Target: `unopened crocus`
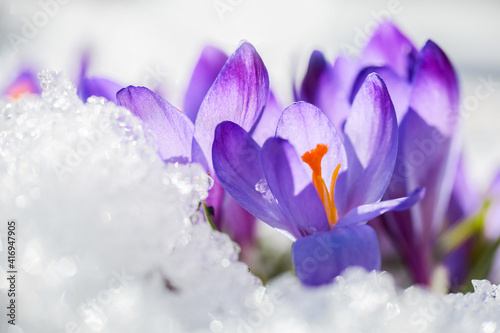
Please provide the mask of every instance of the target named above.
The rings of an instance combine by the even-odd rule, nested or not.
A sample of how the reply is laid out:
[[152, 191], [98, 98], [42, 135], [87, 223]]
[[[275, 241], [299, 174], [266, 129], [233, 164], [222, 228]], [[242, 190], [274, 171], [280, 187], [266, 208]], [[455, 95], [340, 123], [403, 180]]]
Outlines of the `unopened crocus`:
[[[471, 181], [469, 175], [466, 171], [464, 157], [460, 156], [446, 213], [446, 232], [452, 230], [465, 222], [479, 212], [481, 204], [481, 198], [478, 190]], [[446, 268], [448, 273], [447, 282], [449, 289], [454, 290], [466, 282], [468, 276], [471, 268], [471, 262], [470, 257], [473, 244], [473, 240], [470, 234], [453, 250], [446, 254], [443, 260], [443, 264]]]
[[37, 94], [41, 93], [41, 89], [39, 85], [38, 79], [35, 73], [31, 69], [26, 69], [19, 74], [4, 90], [2, 94], [9, 96], [14, 99], [18, 99], [25, 94]]
[[[143, 120], [148, 127], [157, 137], [158, 152], [163, 161], [185, 163], [196, 162], [201, 164], [214, 179], [214, 184], [206, 201], [207, 205], [214, 208], [214, 221], [218, 229], [226, 232], [243, 247], [249, 241], [253, 240], [255, 219], [229, 196], [224, 191], [213, 171], [212, 156], [212, 146], [215, 128], [220, 122], [228, 120], [233, 121], [249, 132], [254, 128], [266, 105], [269, 93], [269, 81], [267, 71], [258, 53], [251, 44], [244, 42], [226, 62], [213, 83], [209, 83], [224, 56], [212, 49], [204, 52], [196, 68], [188, 93], [189, 98], [185, 103], [189, 112], [183, 113], [158, 95], [146, 88], [131, 86], [120, 91], [117, 95], [118, 104], [124, 106], [135, 115]], [[205, 57], [216, 57], [215, 63]], [[199, 97], [208, 89], [203, 98]], [[197, 79], [201, 81], [194, 84]], [[193, 125], [192, 119], [196, 119]]]
[[423, 196], [423, 189], [417, 189], [407, 197], [379, 202], [390, 180], [397, 154], [397, 123], [393, 106], [384, 83], [376, 74], [368, 77], [353, 103], [345, 128], [345, 142], [340, 136], [333, 124], [321, 110], [313, 105], [303, 102], [293, 104], [284, 110], [276, 128], [276, 136], [268, 139], [261, 148], [247, 130], [232, 122], [224, 122], [217, 126], [213, 148], [214, 167], [218, 178], [226, 190], [246, 209], [258, 218], [273, 227], [281, 230], [295, 240], [292, 250], [293, 261], [297, 275], [304, 284], [314, 286], [329, 283], [348, 266], [360, 266], [372, 271], [380, 268], [380, 254], [377, 238], [373, 229], [364, 223], [386, 211], [408, 209]]
[[429, 284], [432, 271], [432, 251], [439, 233], [446, 227], [445, 216], [455, 177], [460, 149], [456, 141], [458, 110], [458, 83], [453, 67], [444, 52], [432, 41], [428, 41], [419, 52], [407, 37], [402, 34], [393, 24], [387, 22], [380, 25], [367, 45], [361, 52], [360, 58], [352, 60], [341, 56], [332, 67], [319, 52], [315, 52], [311, 58], [310, 66], [303, 83], [299, 97], [324, 106], [333, 122], [342, 128], [348, 115], [348, 107], [367, 76], [374, 72], [379, 74], [387, 85], [391, 97], [394, 103], [399, 125], [399, 149], [393, 176], [384, 199], [390, 199], [406, 195], [417, 186], [426, 187], [426, 197], [409, 211], [391, 212], [383, 216], [384, 224], [395, 246], [407, 264], [415, 282]]
[[228, 56], [224, 52], [213, 46], [205, 46], [196, 64], [187, 89], [184, 98], [182, 111], [186, 114], [191, 121], [195, 123], [197, 115], [204, 98], [225, 64], [228, 60]]
[[371, 73], [376, 72], [382, 77], [390, 93], [398, 118], [398, 123], [401, 122], [408, 108], [411, 89], [411, 84], [418, 55], [418, 51], [407, 37], [402, 34], [391, 22], [385, 22], [378, 27], [367, 44], [362, 50], [359, 58], [350, 58], [341, 54], [332, 65], [320, 51], [314, 51], [310, 58], [308, 68], [299, 90], [295, 92], [296, 100], [306, 101], [316, 105], [324, 111], [337, 128], [342, 129], [349, 112], [354, 97], [367, 76]]
[[[77, 94], [83, 102], [86, 102], [88, 98], [92, 96], [103, 97], [108, 100], [116, 103], [116, 94], [122, 87], [121, 85], [109, 79], [101, 77], [88, 76], [89, 54], [85, 53], [82, 57], [79, 75], [77, 81]], [[12, 83], [5, 88], [3, 94], [8, 95], [15, 99], [26, 93], [39, 94], [42, 92], [37, 76], [32, 69], [22, 71]]]
[[82, 101], [86, 102], [89, 97], [93, 96], [106, 98], [109, 101], [116, 103], [116, 95], [119, 90], [123, 88], [121, 85], [107, 78], [91, 76], [88, 75], [88, 68], [89, 64], [90, 54], [87, 52], [82, 55], [80, 70], [77, 87], [77, 93]]
[[[393, 177], [385, 198], [397, 197], [408, 192], [412, 186], [423, 186], [427, 189], [425, 198], [410, 211], [389, 213], [384, 217], [385, 226], [403, 257], [407, 262], [415, 282], [429, 284], [433, 267], [432, 251], [439, 235], [446, 226], [446, 214], [453, 188], [460, 149], [456, 137], [459, 99], [457, 79], [453, 67], [444, 53], [435, 43], [429, 40], [419, 53], [409, 82], [411, 88], [407, 98], [408, 107], [400, 111], [399, 146], [398, 157]], [[401, 91], [399, 96], [405, 95]]]

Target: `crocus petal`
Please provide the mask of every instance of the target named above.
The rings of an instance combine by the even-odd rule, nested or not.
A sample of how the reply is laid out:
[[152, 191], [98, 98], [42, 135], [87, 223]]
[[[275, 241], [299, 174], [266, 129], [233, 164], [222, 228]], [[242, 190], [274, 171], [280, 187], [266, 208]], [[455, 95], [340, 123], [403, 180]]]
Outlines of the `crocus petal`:
[[356, 224], [365, 223], [370, 220], [375, 218], [378, 216], [390, 211], [399, 211], [406, 210], [412, 207], [425, 196], [425, 189], [419, 187], [406, 197], [368, 204], [356, 207], [351, 210], [342, 218], [338, 222], [335, 227], [341, 228], [351, 226]]
[[449, 282], [451, 289], [453, 289], [463, 284], [465, 281], [470, 268], [470, 264], [468, 259], [471, 251], [471, 241], [467, 241], [461, 245], [442, 260], [448, 272]]
[[130, 86], [119, 91], [117, 95], [118, 105], [124, 106], [136, 116], [143, 120], [147, 127], [156, 135], [159, 155], [164, 161], [186, 163], [191, 160], [191, 154], [192, 140], [194, 127], [192, 123], [184, 114], [158, 95], [146, 88]]
[[[361, 65], [359, 59], [354, 59], [350, 57], [346, 56], [340, 56], [336, 58], [333, 67], [333, 77], [336, 79], [334, 80], [339, 82], [339, 87], [348, 95], [344, 95], [348, 98], [352, 88], [352, 86], [359, 72], [364, 66]], [[346, 115], [349, 111], [348, 109]]]
[[338, 207], [340, 216], [354, 207], [380, 200], [390, 181], [396, 160], [398, 139], [396, 114], [385, 84], [377, 74], [373, 73], [368, 76], [355, 98], [345, 126], [345, 146], [349, 164], [348, 175], [349, 189], [342, 195], [347, 195], [346, 206]]
[[386, 193], [383, 199], [393, 199], [406, 195], [412, 187], [422, 186], [426, 188], [426, 195], [421, 201], [409, 210], [387, 212], [383, 217], [384, 225], [394, 244], [405, 261], [411, 273], [414, 283], [429, 284], [432, 269], [432, 257], [431, 250], [434, 245], [436, 234], [442, 229], [452, 184], [448, 184], [447, 178], [453, 179], [455, 168], [451, 167], [449, 155], [451, 147], [451, 140], [445, 137], [435, 128], [426, 124], [424, 120], [414, 111], [410, 108], [400, 125], [399, 138], [400, 145], [394, 172]]
[[[313, 105], [305, 102], [298, 102], [291, 105], [284, 110], [278, 123], [276, 130], [276, 136], [288, 140], [293, 146], [299, 156], [315, 148], [319, 144], [326, 144], [328, 147], [328, 153], [323, 157], [322, 164], [322, 175], [324, 180], [328, 184], [337, 165], [341, 164], [340, 174], [347, 169], [347, 159], [346, 154], [342, 140], [337, 131], [326, 115], [320, 109]], [[312, 181], [312, 170], [303, 163], [306, 168], [308, 181]]]
[[304, 285], [315, 286], [331, 283], [336, 276], [341, 274], [343, 270], [350, 266], [360, 266], [370, 271], [380, 269], [381, 262], [380, 251], [376, 234], [374, 230], [368, 225], [359, 225], [348, 228], [334, 229], [332, 231], [317, 234], [299, 239], [293, 244], [292, 251], [292, 256], [297, 276]]
[[490, 197], [500, 197], [500, 173], [499, 171], [495, 177], [494, 177], [489, 189], [488, 190], [487, 195]]
[[103, 78], [94, 77], [90, 77], [87, 75], [91, 56], [90, 50], [87, 50], [81, 54], [80, 70], [77, 88], [77, 93], [82, 101], [86, 102], [88, 98], [92, 96], [103, 97], [110, 101], [116, 103], [116, 93], [124, 87], [110, 80]]
[[[444, 211], [441, 207], [446, 208], [449, 198], [451, 187], [443, 183], [443, 173], [448, 173], [454, 178], [453, 168], [447, 167], [448, 154], [451, 144], [450, 140], [442, 136], [436, 128], [428, 126], [413, 110], [409, 109], [401, 124], [399, 134], [400, 145], [394, 172], [386, 193], [384, 199], [398, 198], [407, 194], [411, 187], [421, 186], [426, 188], [426, 196], [410, 210], [392, 211], [382, 216], [385, 227], [399, 253], [405, 261], [411, 273], [414, 283], [429, 284], [432, 270], [432, 255], [431, 250], [434, 245], [435, 237], [432, 230], [440, 230], [444, 219]], [[440, 189], [449, 188], [447, 194]]]
[[5, 89], [2, 94], [10, 96], [15, 99], [19, 98], [22, 94], [26, 93], [37, 94], [41, 93], [41, 90], [36, 74], [29, 70], [25, 70], [15, 78], [15, 80], [10, 84]]
[[83, 78], [80, 82], [78, 86], [78, 94], [82, 101], [86, 102], [88, 98], [92, 96], [103, 97], [110, 101], [116, 103], [116, 96], [117, 92], [121, 90], [122, 86], [110, 80], [103, 78], [92, 77], [90, 78]]
[[[465, 171], [465, 165], [463, 155], [461, 155], [457, 166], [457, 170], [452, 191], [450, 196], [446, 215], [448, 223], [451, 226], [461, 222], [465, 219], [470, 217], [480, 208], [480, 196], [476, 188], [470, 182]], [[446, 256], [443, 262], [448, 271], [451, 288], [458, 286], [464, 282], [470, 265], [469, 261], [463, 259], [469, 257], [472, 246], [471, 239], [462, 244], [456, 249]]]
[[315, 105], [321, 109], [326, 114], [337, 129], [341, 130], [349, 111], [349, 102], [346, 94], [348, 85], [350, 84], [348, 71], [350, 63], [343, 58], [339, 58], [333, 66], [328, 62], [320, 51], [314, 51], [311, 56], [306, 74], [303, 80], [297, 101], [305, 101]]
[[217, 48], [210, 46], [206, 46], [203, 50], [194, 70], [192, 77], [186, 92], [183, 105], [184, 105], [183, 111], [191, 120], [194, 123], [201, 104], [206, 94], [214, 82], [226, 62], [228, 58], [226, 54]]
[[289, 228], [289, 232], [296, 234], [292, 231], [298, 230], [299, 235], [303, 237], [318, 232], [329, 230], [328, 222], [325, 211], [318, 194], [313, 184], [305, 171], [305, 164], [300, 158], [292, 145], [286, 140], [279, 138], [271, 138], [267, 140], [262, 149], [262, 165], [265, 171], [266, 178], [270, 189], [277, 201], [280, 209], [287, 220], [293, 225], [293, 229]]
[[421, 52], [419, 61], [416, 66], [413, 82], [413, 89], [410, 102], [410, 107], [417, 112], [426, 123], [437, 128], [442, 133], [447, 136], [451, 135], [455, 129], [458, 116], [458, 109], [459, 97], [457, 77], [453, 68], [450, 62], [442, 50], [433, 41], [428, 41]]
[[216, 224], [219, 229], [229, 235], [233, 241], [237, 242], [242, 247], [253, 244], [252, 243], [255, 239], [255, 232], [256, 218], [246, 210], [229, 195], [225, 195], [222, 209], [223, 214]]
[[376, 73], [380, 76], [386, 85], [387, 88], [395, 109], [398, 121], [399, 123], [403, 118], [407, 111], [409, 105], [409, 101], [412, 89], [410, 82], [406, 79], [397, 75], [389, 66], [382, 67], [368, 67], [363, 69], [359, 74], [353, 86], [350, 100], [353, 101], [359, 90], [370, 73]]
[[362, 61], [363, 65], [374, 66], [381, 66], [388, 65], [401, 77], [409, 79], [417, 56], [417, 51], [409, 39], [404, 35], [390, 22], [383, 22], [376, 30], [369, 42], [363, 50], [362, 55]]
[[385, 217], [385, 225], [399, 251], [407, 262], [415, 283], [428, 283], [430, 279], [432, 261], [431, 250], [437, 233], [441, 231], [453, 184], [459, 152], [458, 139], [451, 137], [455, 131], [458, 108], [458, 93], [456, 77], [452, 67], [445, 55], [434, 43], [429, 41], [422, 50], [413, 79], [413, 89], [410, 101], [410, 107], [401, 123], [399, 133], [399, 147], [398, 156], [392, 179], [385, 198], [395, 198], [406, 194], [411, 187], [421, 186], [426, 188], [426, 197], [410, 211], [392, 212]]
[[85, 77], [89, 76], [87, 74], [91, 58], [92, 53], [90, 49], [86, 49], [81, 53], [80, 62], [80, 70], [78, 80], [80, 83]]
[[420, 203], [413, 208], [412, 227], [414, 231], [414, 236], [418, 239], [434, 239], [435, 235], [442, 229], [457, 167], [459, 152], [456, 139], [445, 136], [435, 127], [429, 125], [415, 111], [410, 108], [400, 126], [400, 144], [397, 161], [394, 172], [388, 192], [388, 199], [406, 193], [400, 193], [410, 188], [420, 186], [426, 188], [426, 196]]
[[421, 237], [421, 231], [417, 231], [416, 224], [420, 224], [414, 220], [414, 215], [411, 210], [404, 210], [402, 211], [391, 211], [381, 216], [385, 228], [391, 238], [396, 249], [406, 263], [412, 276], [414, 284], [416, 283], [428, 285], [431, 277], [433, 261], [432, 253], [432, 249], [435, 243], [434, 239]]
[[216, 127], [213, 149], [213, 157], [214, 169], [218, 179], [226, 191], [245, 209], [259, 219], [273, 227], [284, 230], [291, 230], [290, 233], [296, 237], [299, 235], [295, 228], [286, 221], [268, 187], [261, 161], [261, 149], [248, 133], [238, 125], [226, 120]]
[[266, 104], [269, 93], [269, 80], [267, 71], [260, 57], [255, 49], [251, 44], [244, 42], [228, 60], [214, 83], [211, 87], [201, 105], [195, 124], [194, 136], [204, 153], [210, 170], [212, 169], [212, 146], [215, 127], [223, 121], [231, 121], [239, 125], [247, 131], [251, 130], [260, 116]]
[[448, 222], [451, 225], [455, 224], [469, 217], [479, 209], [481, 201], [479, 192], [478, 191], [469, 180], [465, 171], [465, 164], [463, 155], [461, 155], [458, 162], [456, 174], [446, 214]]
[[325, 75], [329, 79], [331, 79], [332, 70], [332, 66], [328, 63], [323, 54], [319, 51], [315, 50], [311, 55], [308, 66], [307, 71], [302, 83], [300, 90], [300, 96], [301, 100], [310, 102], [314, 104], [317, 100], [317, 96], [321, 88], [320, 82]]
[[[205, 170], [209, 170], [209, 166], [204, 153], [203, 152], [200, 146], [195, 138], [193, 138], [192, 143], [192, 152], [191, 150], [192, 157], [192, 162], [200, 164], [203, 168]], [[208, 172], [209, 174], [212, 172]]]
[[277, 100], [275, 96], [271, 90], [269, 100], [254, 131], [253, 132], [252, 136], [257, 143], [262, 146], [267, 139], [271, 137], [275, 136], [276, 128], [281, 115], [283, 109], [281, 105]]

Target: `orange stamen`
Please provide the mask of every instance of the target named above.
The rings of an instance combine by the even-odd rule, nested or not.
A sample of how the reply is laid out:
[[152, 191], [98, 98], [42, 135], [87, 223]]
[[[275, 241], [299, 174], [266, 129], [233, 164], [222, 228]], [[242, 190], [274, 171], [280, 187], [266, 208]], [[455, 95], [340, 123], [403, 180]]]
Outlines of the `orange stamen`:
[[302, 160], [309, 165], [313, 172], [312, 179], [314, 185], [318, 193], [324, 207], [330, 227], [331, 229], [337, 222], [338, 216], [334, 201], [334, 193], [335, 185], [341, 165], [338, 164], [332, 175], [329, 191], [322, 176], [321, 160], [328, 151], [327, 145], [323, 144], [318, 144], [315, 148], [307, 152], [302, 155]]

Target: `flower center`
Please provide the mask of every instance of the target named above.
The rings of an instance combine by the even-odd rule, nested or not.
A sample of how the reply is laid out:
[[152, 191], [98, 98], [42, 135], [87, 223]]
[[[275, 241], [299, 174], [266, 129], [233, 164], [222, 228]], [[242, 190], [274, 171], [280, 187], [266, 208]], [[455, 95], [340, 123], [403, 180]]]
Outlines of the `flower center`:
[[338, 216], [334, 201], [334, 195], [335, 185], [341, 164], [338, 164], [332, 175], [329, 190], [322, 176], [321, 160], [328, 151], [327, 145], [323, 144], [318, 144], [315, 148], [307, 152], [302, 155], [302, 160], [309, 165], [313, 172], [312, 179], [314, 185], [318, 193], [324, 207], [330, 227], [330, 230], [337, 222]]

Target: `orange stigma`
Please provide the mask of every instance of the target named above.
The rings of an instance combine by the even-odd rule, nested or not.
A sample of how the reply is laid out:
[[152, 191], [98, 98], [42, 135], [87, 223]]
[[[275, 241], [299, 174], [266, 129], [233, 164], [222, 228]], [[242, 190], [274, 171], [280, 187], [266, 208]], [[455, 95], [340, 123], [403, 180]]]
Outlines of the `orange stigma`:
[[330, 227], [330, 230], [337, 222], [338, 216], [334, 201], [334, 195], [335, 185], [341, 164], [338, 164], [332, 175], [329, 190], [322, 176], [321, 160], [328, 151], [327, 145], [323, 144], [318, 144], [315, 148], [307, 152], [302, 155], [302, 160], [309, 165], [313, 172], [312, 179], [315, 187], [318, 193], [324, 207]]

